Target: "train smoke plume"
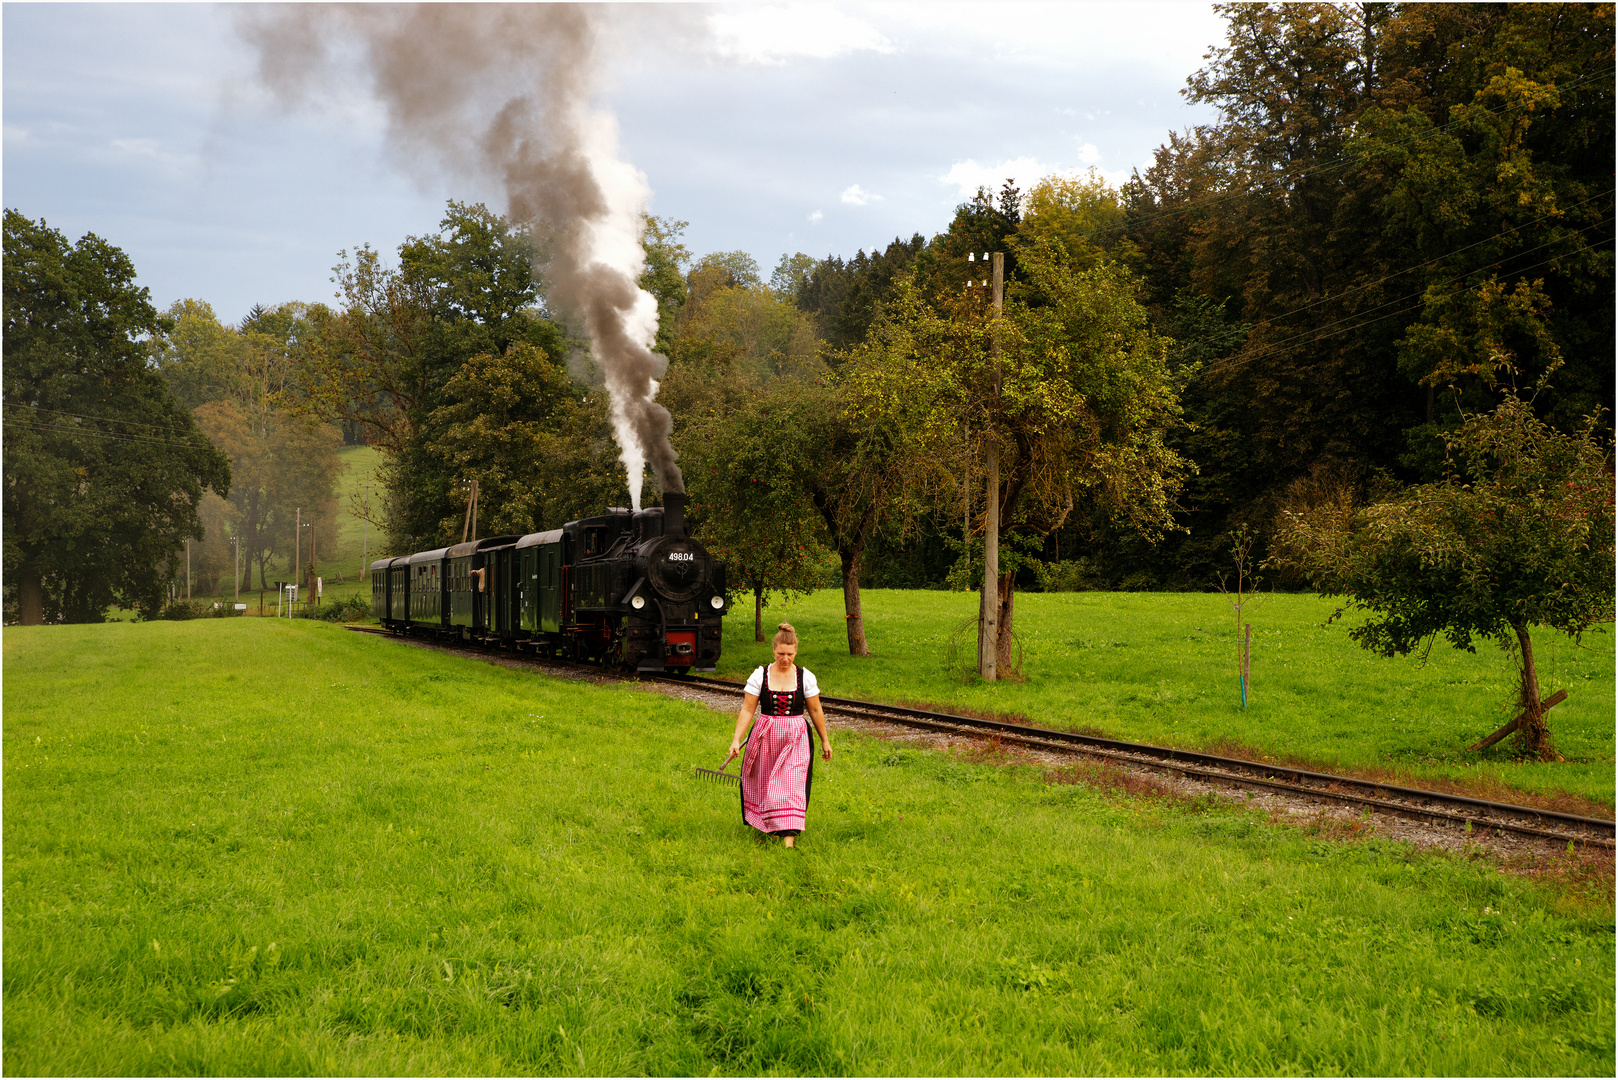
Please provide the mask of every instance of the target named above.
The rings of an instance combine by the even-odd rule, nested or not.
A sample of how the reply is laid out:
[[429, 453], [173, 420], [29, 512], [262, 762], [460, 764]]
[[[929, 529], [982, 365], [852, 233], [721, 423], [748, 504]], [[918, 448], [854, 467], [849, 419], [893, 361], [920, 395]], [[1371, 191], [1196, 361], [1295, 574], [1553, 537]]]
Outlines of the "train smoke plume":
[[636, 284], [645, 264], [640, 221], [649, 191], [644, 174], [619, 158], [615, 117], [592, 104], [603, 8], [538, 3], [534, 4], [294, 5], [244, 9], [237, 29], [259, 51], [261, 79], [284, 101], [297, 102], [356, 60], [387, 115], [390, 141], [401, 150], [459, 172], [471, 167], [504, 183], [510, 219], [530, 224], [536, 239], [536, 269], [549, 306], [576, 332], [587, 336], [610, 395], [612, 416], [634, 506], [639, 509], [643, 470], [649, 463], [666, 493], [684, 491], [668, 411], [653, 400], [668, 361], [651, 350], [659, 324], [656, 301]]

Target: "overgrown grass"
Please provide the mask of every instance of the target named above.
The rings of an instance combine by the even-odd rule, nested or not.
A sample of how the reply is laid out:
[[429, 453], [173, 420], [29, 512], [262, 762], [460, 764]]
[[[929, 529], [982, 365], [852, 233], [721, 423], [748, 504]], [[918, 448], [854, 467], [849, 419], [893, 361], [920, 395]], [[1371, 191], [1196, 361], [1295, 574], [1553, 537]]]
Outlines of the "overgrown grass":
[[1421, 855], [1387, 843], [1328, 843], [1245, 810], [1130, 799], [1083, 785], [1045, 783], [1036, 773], [840, 735], [835, 762], [817, 769], [809, 828], [798, 851], [757, 844], [740, 822], [735, 788], [693, 780], [690, 766], [717, 764], [729, 739], [729, 718], [625, 687], [568, 684], [301, 621], [208, 620], [4, 631], [4, 1069], [8, 1074], [877, 1073], [1611, 1074], [1614, 1062], [1614, 950], [1610, 879], [1559, 889], [1475, 859]]
[[[1049, 726], [1096, 729], [1118, 738], [1173, 745], [1252, 750], [1333, 767], [1385, 769], [1409, 778], [1446, 778], [1490, 791], [1569, 792], [1611, 807], [1614, 799], [1614, 650], [1611, 626], [1585, 636], [1582, 648], [1553, 633], [1534, 635], [1543, 689], [1568, 689], [1570, 698], [1549, 713], [1551, 730], [1564, 762], [1517, 761], [1509, 739], [1483, 755], [1465, 749], [1511, 718], [1514, 694], [1505, 657], [1486, 642], [1472, 655], [1437, 642], [1428, 658], [1381, 659], [1350, 642], [1344, 622], [1325, 626], [1336, 605], [1313, 595], [1272, 594], [1253, 602], [1252, 687], [1248, 709], [1242, 709], [1235, 665], [1236, 633], [1230, 605], [1220, 594], [1082, 593], [1018, 594], [1014, 624], [1024, 649], [1023, 680], [989, 684], [963, 679], [945, 665], [953, 636], [976, 616], [976, 595], [929, 591], [867, 590], [863, 607], [871, 658], [849, 657], [840, 591], [825, 590], [770, 608], [767, 626], [791, 620], [802, 635], [801, 657], [830, 696], [939, 703], [992, 713], [1019, 714]], [[769, 645], [752, 642], [752, 619], [727, 619], [722, 677], [739, 678], [768, 658]], [[958, 634], [963, 655], [973, 655], [975, 628]]]

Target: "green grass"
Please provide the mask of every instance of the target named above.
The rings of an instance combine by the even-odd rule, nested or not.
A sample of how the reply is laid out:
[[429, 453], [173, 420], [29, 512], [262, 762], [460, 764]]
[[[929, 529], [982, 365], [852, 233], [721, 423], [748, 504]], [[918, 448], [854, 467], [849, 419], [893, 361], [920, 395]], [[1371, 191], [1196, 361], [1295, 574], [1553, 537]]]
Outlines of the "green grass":
[[1614, 947], [1610, 879], [1582, 885], [1502, 872], [1485, 860], [1415, 854], [1395, 843], [1333, 843], [1244, 809], [1135, 800], [1005, 767], [840, 734], [835, 761], [817, 771], [808, 829], [797, 852], [755, 843], [740, 822], [734, 788], [693, 780], [692, 764], [716, 765], [729, 738], [730, 718], [626, 687], [570, 684], [309, 623], [257, 619], [4, 630], [4, 1070], [9, 1074], [872, 1073], [1611, 1074], [1614, 1063]]
[[[976, 595], [930, 591], [866, 590], [863, 608], [871, 658], [849, 657], [840, 590], [825, 590], [770, 608], [765, 625], [791, 620], [802, 636], [800, 661], [816, 672], [826, 695], [874, 700], [934, 702], [999, 713], [1020, 714], [1047, 726], [1097, 729], [1126, 740], [1200, 747], [1234, 744], [1332, 767], [1364, 767], [1541, 793], [1567, 792], [1611, 806], [1614, 799], [1614, 646], [1611, 626], [1585, 636], [1582, 648], [1550, 632], [1534, 635], [1543, 689], [1567, 688], [1570, 698], [1549, 713], [1552, 732], [1564, 762], [1519, 762], [1508, 740], [1484, 755], [1464, 749], [1511, 718], [1507, 658], [1487, 643], [1471, 655], [1437, 642], [1428, 658], [1381, 659], [1350, 642], [1344, 621], [1324, 627], [1336, 604], [1311, 595], [1268, 594], [1248, 607], [1253, 629], [1250, 707], [1242, 710], [1235, 664], [1236, 627], [1229, 603], [1219, 594], [1086, 593], [1018, 594], [1014, 625], [1024, 646], [1024, 682], [965, 682], [946, 666], [952, 634], [976, 615]], [[751, 611], [727, 620], [721, 677], [740, 678], [769, 657], [769, 645], [753, 643]], [[973, 655], [975, 628], [958, 637], [965, 655]]]

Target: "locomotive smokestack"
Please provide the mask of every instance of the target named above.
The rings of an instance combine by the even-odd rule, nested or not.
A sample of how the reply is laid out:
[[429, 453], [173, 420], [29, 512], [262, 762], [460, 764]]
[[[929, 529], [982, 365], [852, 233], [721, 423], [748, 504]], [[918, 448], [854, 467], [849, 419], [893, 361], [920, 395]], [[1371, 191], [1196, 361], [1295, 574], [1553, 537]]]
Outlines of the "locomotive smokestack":
[[664, 534], [671, 537], [682, 538], [686, 536], [685, 509], [688, 498], [687, 494], [680, 492], [666, 492], [663, 497], [664, 515]]

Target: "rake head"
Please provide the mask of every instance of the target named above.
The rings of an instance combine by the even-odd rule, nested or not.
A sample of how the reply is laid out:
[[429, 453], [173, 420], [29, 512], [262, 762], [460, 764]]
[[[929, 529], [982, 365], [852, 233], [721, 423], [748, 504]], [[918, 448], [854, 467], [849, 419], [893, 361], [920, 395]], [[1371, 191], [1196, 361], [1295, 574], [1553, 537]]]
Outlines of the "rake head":
[[740, 782], [741, 778], [738, 774], [733, 774], [728, 772], [697, 767], [694, 771], [697, 777], [715, 782], [726, 781]]

